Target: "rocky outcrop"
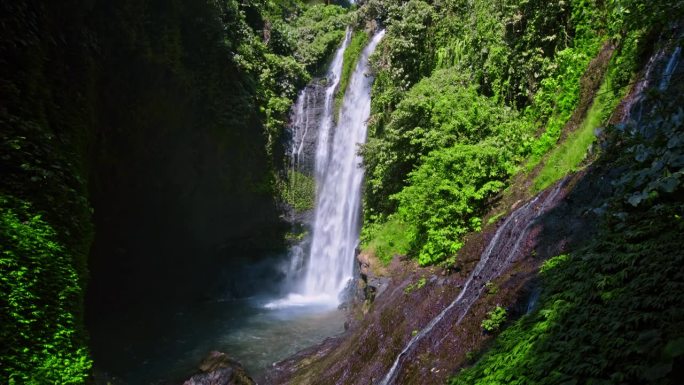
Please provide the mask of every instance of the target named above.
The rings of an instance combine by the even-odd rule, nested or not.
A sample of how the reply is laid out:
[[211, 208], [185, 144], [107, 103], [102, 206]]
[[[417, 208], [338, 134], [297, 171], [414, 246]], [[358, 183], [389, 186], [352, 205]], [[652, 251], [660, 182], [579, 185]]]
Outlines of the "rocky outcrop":
[[358, 252], [356, 258], [359, 269], [359, 277], [356, 296], [357, 300], [363, 303], [368, 302], [364, 308], [372, 302], [387, 289], [390, 280], [386, 275], [385, 269], [377, 259], [371, 254], [363, 252]]
[[256, 384], [239, 362], [230, 358], [224, 353], [216, 351], [212, 351], [202, 362], [199, 367], [201, 372], [193, 376], [188, 380], [183, 383], [183, 385], [254, 385]]
[[291, 122], [288, 128], [290, 139], [289, 150], [288, 150], [292, 165], [298, 171], [309, 175], [313, 175], [315, 164], [316, 147], [318, 138], [318, 131], [325, 114], [326, 86], [326, 78], [321, 79], [315, 79], [308, 84], [302, 91], [298, 97], [297, 101], [293, 108], [291, 116]]

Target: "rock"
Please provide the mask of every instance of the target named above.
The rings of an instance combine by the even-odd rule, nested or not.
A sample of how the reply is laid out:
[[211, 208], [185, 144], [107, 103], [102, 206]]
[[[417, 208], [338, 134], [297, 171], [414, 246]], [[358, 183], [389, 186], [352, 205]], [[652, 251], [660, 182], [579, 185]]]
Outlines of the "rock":
[[201, 372], [193, 376], [188, 380], [183, 383], [183, 385], [256, 385], [254, 381], [247, 373], [243, 366], [237, 361], [229, 357], [224, 353], [216, 351], [212, 351], [202, 362], [199, 367]]
[[371, 272], [370, 273], [370, 268], [371, 264], [369, 255], [364, 253], [358, 253], [356, 257], [359, 265], [360, 273], [362, 276], [368, 276]]
[[382, 294], [386, 290], [389, 285], [390, 279], [385, 277], [371, 277], [368, 281], [368, 285], [372, 287], [373, 293], [373, 297], [375, 298]]

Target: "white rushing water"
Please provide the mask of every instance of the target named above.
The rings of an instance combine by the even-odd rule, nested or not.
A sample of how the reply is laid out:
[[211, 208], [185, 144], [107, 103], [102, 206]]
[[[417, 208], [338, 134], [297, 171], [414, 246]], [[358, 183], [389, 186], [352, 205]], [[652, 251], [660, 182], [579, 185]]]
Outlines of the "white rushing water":
[[337, 126], [333, 121], [335, 92], [339, 84], [343, 51], [349, 41], [349, 30], [345, 41], [333, 60], [329, 74], [330, 81], [326, 91], [323, 114], [318, 131], [315, 159], [315, 174], [317, 193], [310, 252], [301, 281], [295, 291], [283, 299], [269, 303], [266, 307], [281, 307], [307, 305], [338, 306], [339, 294], [353, 277], [355, 248], [357, 243], [360, 227], [359, 221], [363, 172], [357, 146], [366, 140], [367, 123], [370, 113], [370, 92], [373, 78], [369, 75], [368, 61], [384, 34], [384, 30], [376, 33], [362, 52], [351, 76], [340, 111]]
[[335, 94], [340, 82], [343, 63], [343, 56], [347, 46], [351, 39], [351, 29], [347, 28], [345, 39], [335, 56], [330, 68], [331, 74], [328, 87], [326, 89], [324, 105], [324, 114], [321, 120], [316, 143], [315, 164], [315, 175], [318, 187], [320, 187], [320, 181], [324, 180], [328, 164], [330, 151], [330, 138], [331, 130], [334, 124], [333, 116], [334, 114], [334, 100]]
[[[363, 171], [358, 153], [358, 145], [364, 143], [366, 138], [367, 123], [370, 113], [370, 91], [372, 80], [368, 75], [368, 59], [384, 35], [384, 30], [375, 35], [363, 51], [352, 75], [342, 105], [337, 126], [332, 140], [329, 157], [325, 159], [325, 143], [321, 141], [318, 147], [322, 154], [316, 158], [317, 162], [324, 162], [325, 167], [317, 177], [319, 188], [313, 230], [312, 245], [305, 277], [303, 283], [303, 294], [310, 296], [324, 296], [337, 305], [337, 296], [352, 277], [354, 253], [359, 231], [359, 214], [361, 198], [361, 184], [363, 177]], [[319, 137], [327, 136], [325, 130], [321, 130]]]

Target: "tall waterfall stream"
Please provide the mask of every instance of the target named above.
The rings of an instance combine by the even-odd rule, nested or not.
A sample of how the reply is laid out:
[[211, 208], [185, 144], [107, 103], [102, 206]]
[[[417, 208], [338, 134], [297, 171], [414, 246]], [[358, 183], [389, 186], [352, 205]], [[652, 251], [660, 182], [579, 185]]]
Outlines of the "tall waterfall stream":
[[[339, 82], [337, 71], [341, 70], [341, 60], [333, 60], [331, 70], [333, 80], [326, 91], [323, 116], [320, 121], [315, 158], [315, 174], [317, 193], [311, 245], [309, 257], [305, 264], [301, 280], [293, 285], [293, 292], [283, 299], [269, 303], [267, 307], [278, 308], [295, 306], [318, 305], [336, 307], [339, 303], [339, 296], [353, 277], [354, 253], [358, 239], [360, 223], [361, 184], [364, 170], [360, 167], [361, 159], [358, 154], [358, 145], [365, 142], [368, 118], [370, 114], [370, 91], [373, 79], [368, 75], [368, 59], [384, 35], [384, 31], [380, 31], [371, 40], [363, 51], [351, 77], [341, 108], [337, 126], [333, 122], [333, 102], [334, 92]], [[297, 109], [296, 121], [306, 121], [307, 108]], [[293, 258], [300, 259], [302, 254], [294, 254]], [[303, 93], [300, 99], [307, 98], [307, 94]], [[301, 153], [301, 145], [295, 147]]]

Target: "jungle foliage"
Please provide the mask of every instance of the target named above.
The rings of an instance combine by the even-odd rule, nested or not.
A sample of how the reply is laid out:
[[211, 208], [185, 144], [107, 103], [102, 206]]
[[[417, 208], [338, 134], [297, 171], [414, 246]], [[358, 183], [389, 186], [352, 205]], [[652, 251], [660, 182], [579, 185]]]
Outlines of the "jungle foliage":
[[[408, 253], [424, 265], [452, 261], [466, 233], [479, 230], [481, 219], [495, 196], [506, 187], [512, 175], [533, 170], [561, 138], [561, 131], [577, 108], [582, 92], [594, 92], [598, 90], [582, 90], [580, 81], [591, 61], [608, 41], [618, 47], [609, 66], [612, 91], [619, 96], [641, 64], [651, 37], [667, 26], [682, 10], [681, 2], [672, 5], [673, 14], [667, 14], [656, 5], [658, 16], [654, 17], [641, 1], [615, 1], [575, 0], [564, 2], [549, 2], [533, 0], [477, 1], [456, 0], [440, 1], [409, 0], [400, 2], [369, 0], [358, 11], [364, 17], [381, 21], [388, 31], [372, 60], [375, 73], [368, 143], [362, 148], [367, 174], [362, 238], [365, 245], [373, 244], [376, 249], [392, 250], [387, 244], [381, 246], [373, 234], [382, 234], [388, 244], [411, 243]], [[587, 127], [581, 140], [561, 159], [567, 166], [548, 165], [557, 173], [547, 172], [542, 186], [573, 170], [583, 158], [593, 133]], [[587, 126], [603, 124], [606, 117], [604, 113], [617, 98], [604, 99], [593, 113], [595, 122]], [[381, 226], [399, 221], [408, 230], [389, 238]], [[640, 10], [650, 14], [638, 23], [632, 14]], [[458, 159], [456, 153], [469, 153], [472, 162]]]
[[472, 367], [465, 369], [450, 381], [451, 385], [470, 384], [558, 384], [563, 383], [628, 384], [677, 384], [681, 382], [684, 356], [684, 300], [680, 294], [684, 287], [684, 273], [681, 268], [684, 258], [681, 250], [684, 212], [684, 111], [681, 106], [681, 85], [667, 96], [654, 89], [651, 96], [654, 107], [640, 120], [607, 127], [605, 157], [598, 160], [600, 169], [621, 171], [603, 180], [612, 184], [613, 195], [593, 210], [601, 215], [598, 232], [571, 253], [549, 259], [541, 266], [542, 292], [537, 308], [516, 321], [499, 335], [492, 345]]
[[84, 382], [91, 365], [87, 350], [82, 345], [82, 334], [77, 316], [81, 313], [82, 289], [74, 261], [74, 257], [59, 240], [54, 229], [32, 210], [31, 206], [27, 203], [0, 196], [0, 242], [2, 246], [0, 257], [0, 291], [4, 294], [0, 298], [0, 314], [4, 325], [0, 332], [2, 365], [0, 375], [11, 384], [79, 384]]

